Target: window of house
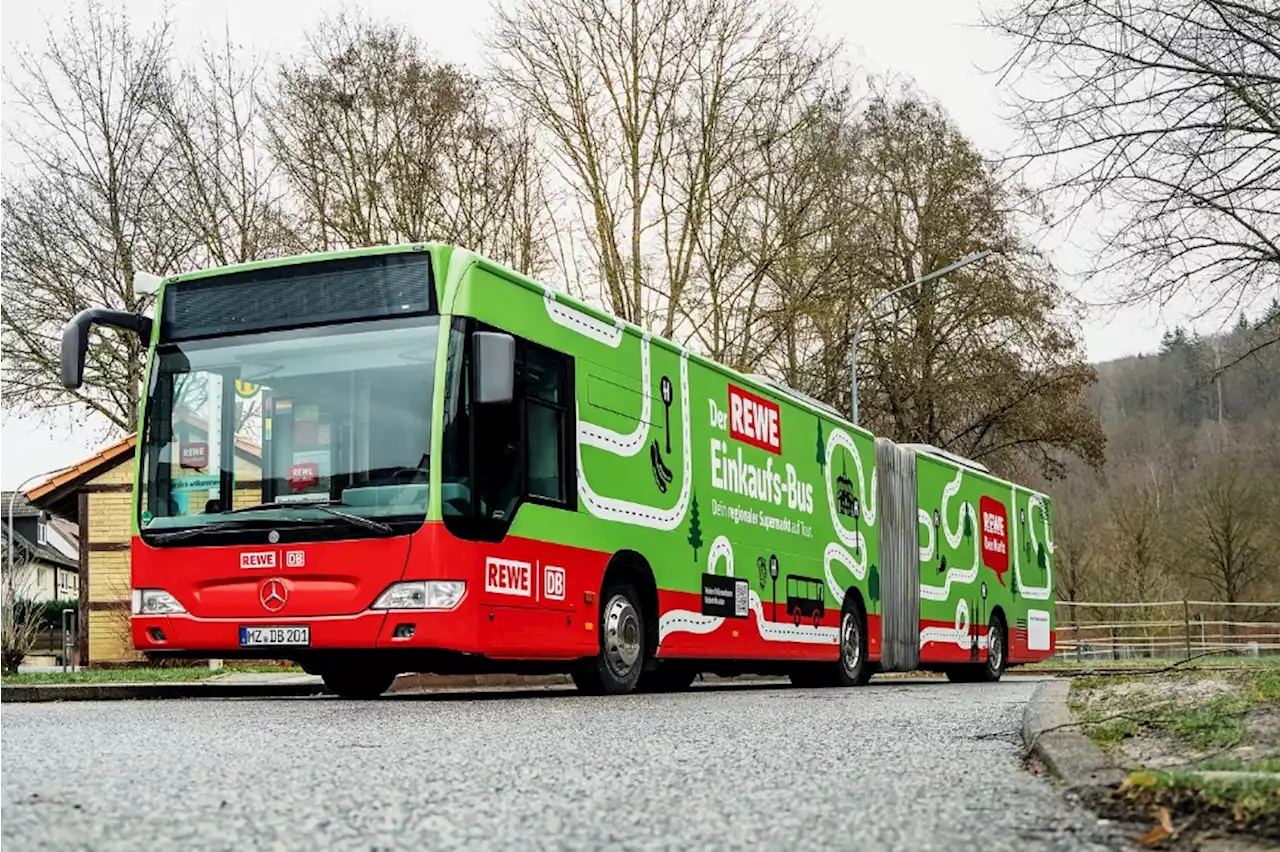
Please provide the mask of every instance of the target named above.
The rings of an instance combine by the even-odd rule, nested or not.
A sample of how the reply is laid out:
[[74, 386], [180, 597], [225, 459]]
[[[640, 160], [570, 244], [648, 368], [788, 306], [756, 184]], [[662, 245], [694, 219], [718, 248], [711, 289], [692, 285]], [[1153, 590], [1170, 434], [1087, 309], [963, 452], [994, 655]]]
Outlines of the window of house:
[[47, 521], [43, 516], [38, 520], [37, 527], [37, 543], [40, 545], [46, 545], [48, 542], [48, 538]]

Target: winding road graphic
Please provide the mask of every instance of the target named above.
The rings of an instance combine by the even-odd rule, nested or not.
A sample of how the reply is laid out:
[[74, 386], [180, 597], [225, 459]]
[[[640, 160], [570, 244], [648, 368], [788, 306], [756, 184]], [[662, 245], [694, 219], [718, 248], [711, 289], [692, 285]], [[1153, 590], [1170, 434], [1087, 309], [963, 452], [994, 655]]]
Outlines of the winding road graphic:
[[643, 399], [644, 415], [633, 432], [626, 436], [583, 422], [580, 406], [575, 402], [575, 411], [578, 421], [578, 482], [580, 499], [593, 515], [608, 520], [665, 531], [675, 529], [683, 520], [688, 506], [692, 477], [692, 464], [688, 364], [688, 354], [682, 351], [680, 358], [682, 457], [681, 489], [675, 505], [665, 510], [642, 503], [600, 495], [590, 484], [582, 457], [582, 448], [584, 444], [621, 456], [634, 455], [644, 443], [650, 427], [647, 416], [651, 408], [651, 396], [649, 386], [649, 344], [647, 336], [642, 340], [642, 369], [644, 384], [640, 389]]
[[[833, 627], [799, 627], [786, 623], [768, 621], [764, 616], [763, 603], [753, 588], [749, 593], [749, 609], [753, 615], [756, 626], [762, 638], [769, 641], [799, 642], [813, 644], [836, 644], [839, 639], [839, 630]], [[676, 609], [663, 614], [659, 621], [659, 642], [672, 633], [689, 633], [703, 635], [715, 632], [727, 621], [724, 617], [707, 615], [693, 611]], [[718, 536], [713, 542], [707, 556], [707, 572], [713, 574], [721, 560], [725, 563], [724, 576], [734, 577], [734, 559], [732, 545], [726, 536]]]
[[635, 428], [629, 433], [623, 434], [599, 425], [579, 421], [579, 444], [595, 447], [621, 457], [630, 457], [636, 455], [645, 444], [650, 428], [652, 405], [652, 398], [650, 380], [651, 372], [650, 337], [646, 332], [641, 339], [641, 392], [642, 406]]
[[[668, 509], [599, 494], [591, 485], [581, 456], [584, 445], [624, 458], [635, 456], [644, 446], [651, 430], [652, 402], [651, 335], [641, 334], [641, 408], [634, 430], [624, 433], [584, 421], [575, 401], [578, 418], [578, 488], [583, 504], [595, 517], [663, 531], [673, 530], [685, 520], [692, 483], [691, 416], [687, 351], [680, 352], [681, 487], [676, 503]], [[921, 600], [944, 601], [950, 597], [953, 585], [972, 585], [977, 579], [980, 562], [979, 524], [972, 504], [962, 502], [953, 527], [948, 506], [961, 489], [965, 471], [959, 470], [942, 491], [940, 533], [953, 551], [961, 546], [967, 514], [973, 542], [973, 561], [969, 569], [949, 568], [941, 586], [920, 582]], [[838, 606], [843, 606], [846, 586], [837, 581], [833, 567], [836, 563], [860, 582], [867, 578], [867, 546], [861, 531], [847, 529], [839, 516], [831, 476], [826, 476], [826, 495], [831, 524], [837, 540], [825, 544], [823, 559], [826, 585]], [[558, 301], [553, 292], [544, 289], [544, 304], [550, 318], [561, 326], [611, 348], [620, 346], [625, 327], [619, 320], [611, 324]], [[766, 620], [760, 596], [751, 588], [747, 605], [763, 640], [837, 645], [840, 631], [832, 627], [802, 627]], [[870, 529], [876, 522], [877, 475], [873, 467], [869, 485], [860, 454], [848, 432], [832, 427], [825, 446], [826, 470], [831, 470], [836, 448], [844, 448], [854, 461], [862, 522]], [[659, 641], [674, 633], [709, 634], [719, 629], [727, 619], [686, 610], [670, 610], [659, 618]], [[954, 627], [927, 627], [920, 630], [920, 646], [930, 642], [952, 643], [967, 651], [973, 644], [969, 603], [963, 597], [957, 601]], [[715, 538], [707, 554], [707, 572], [714, 574], [722, 562], [725, 576], [734, 576], [734, 554], [731, 542], [723, 535]], [[1028, 587], [1023, 583], [1015, 523], [1011, 550], [1020, 594], [1030, 600], [1048, 600], [1052, 584], [1048, 575], [1044, 587]], [[1026, 507], [1033, 520], [1027, 525], [1032, 544], [1037, 545], [1034, 517], [1040, 515], [1048, 553], [1055, 551], [1043, 513], [1044, 497], [1033, 493]], [[918, 548], [921, 564], [934, 559], [939, 535], [928, 512], [918, 508], [918, 523], [927, 530], [927, 544]], [[977, 637], [978, 647], [986, 648], [986, 635]], [[1016, 507], [1017, 492], [1013, 488], [1010, 503]]]
[[[831, 523], [839, 541], [827, 544], [824, 553], [824, 571], [827, 584], [838, 606], [843, 606], [845, 595], [845, 586], [837, 582], [832, 571], [832, 562], [838, 562], [851, 572], [859, 582], [865, 579], [867, 567], [867, 550], [864, 537], [858, 532], [849, 530], [843, 525], [836, 508], [837, 504], [832, 485], [832, 477], [828, 475], [826, 479], [827, 502]], [[845, 449], [852, 457], [858, 481], [858, 496], [862, 519], [868, 527], [874, 527], [876, 519], [875, 507], [877, 483], [876, 473], [873, 468], [869, 495], [861, 458], [851, 437], [844, 430], [833, 427], [828, 437], [825, 452], [825, 470], [833, 470], [834, 453], [837, 447]], [[852, 556], [846, 548], [853, 549], [858, 555]]]
[[969, 515], [971, 524], [973, 547], [973, 562], [969, 569], [948, 568], [942, 587], [921, 582], [920, 595], [922, 600], [945, 601], [950, 597], [950, 590], [953, 583], [971, 584], [977, 579], [980, 561], [980, 548], [976, 515], [971, 504], [962, 501], [956, 528], [952, 529], [949, 521], [948, 504], [960, 490], [963, 478], [964, 470], [957, 470], [955, 478], [944, 487], [941, 505], [941, 519], [942, 533], [948, 544], [953, 550], [959, 547], [964, 536], [964, 516]]
[[[1045, 587], [1025, 586], [1021, 571], [1021, 550], [1018, 546], [1017, 539], [1019, 523], [1012, 523], [1014, 531], [1011, 548], [1014, 554], [1014, 569], [1020, 595], [1028, 600], [1045, 601], [1050, 598], [1052, 585], [1052, 560], [1046, 559]], [[1029, 496], [1026, 510], [1028, 519], [1027, 526], [1033, 554], [1039, 546], [1035, 531], [1035, 517], [1039, 517], [1043, 526], [1045, 538], [1045, 546], [1051, 556], [1055, 552], [1054, 543], [1050, 540], [1048, 522], [1044, 512], [1044, 496], [1033, 493]], [[1016, 489], [1012, 489], [1011, 493], [1016, 511]]]

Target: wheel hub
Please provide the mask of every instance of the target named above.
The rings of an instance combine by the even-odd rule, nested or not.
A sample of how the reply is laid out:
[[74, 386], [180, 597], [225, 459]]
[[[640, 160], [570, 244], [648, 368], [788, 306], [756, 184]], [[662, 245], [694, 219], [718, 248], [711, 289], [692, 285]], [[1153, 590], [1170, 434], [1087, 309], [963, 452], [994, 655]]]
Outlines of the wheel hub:
[[988, 638], [988, 666], [994, 672], [1001, 670], [1003, 663], [1003, 651], [1001, 634], [999, 630], [993, 626], [989, 631]]
[[604, 623], [604, 645], [606, 661], [616, 675], [625, 676], [630, 672], [640, 658], [642, 643], [641, 627], [638, 613], [627, 598], [618, 594], [610, 600], [605, 610]]
[[841, 630], [841, 660], [846, 672], [852, 675], [857, 669], [860, 659], [860, 630], [858, 620], [852, 612], [847, 612], [842, 615]]

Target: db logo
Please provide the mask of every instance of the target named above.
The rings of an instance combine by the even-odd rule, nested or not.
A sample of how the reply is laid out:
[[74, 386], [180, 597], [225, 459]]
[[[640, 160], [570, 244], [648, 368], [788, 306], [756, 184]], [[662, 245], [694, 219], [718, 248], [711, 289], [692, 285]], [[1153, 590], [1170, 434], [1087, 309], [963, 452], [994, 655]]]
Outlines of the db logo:
[[286, 567], [305, 567], [305, 552], [300, 550], [296, 550], [286, 552]]
[[564, 600], [566, 592], [565, 572], [563, 568], [547, 565], [544, 569], [544, 585], [543, 596], [549, 600]]

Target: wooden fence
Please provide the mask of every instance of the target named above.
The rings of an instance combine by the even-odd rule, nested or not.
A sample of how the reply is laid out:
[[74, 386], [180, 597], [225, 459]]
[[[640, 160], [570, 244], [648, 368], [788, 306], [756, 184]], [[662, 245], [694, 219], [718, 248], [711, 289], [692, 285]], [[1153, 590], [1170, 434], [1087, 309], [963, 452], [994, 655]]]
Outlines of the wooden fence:
[[1280, 655], [1280, 601], [1228, 602], [1177, 600], [1173, 601], [1105, 602], [1057, 602], [1056, 653], [1057, 658], [1081, 660], [1148, 658], [1175, 660], [1204, 656], [1259, 656]]

